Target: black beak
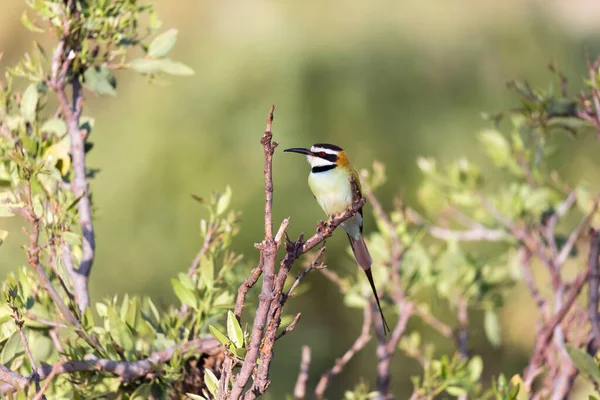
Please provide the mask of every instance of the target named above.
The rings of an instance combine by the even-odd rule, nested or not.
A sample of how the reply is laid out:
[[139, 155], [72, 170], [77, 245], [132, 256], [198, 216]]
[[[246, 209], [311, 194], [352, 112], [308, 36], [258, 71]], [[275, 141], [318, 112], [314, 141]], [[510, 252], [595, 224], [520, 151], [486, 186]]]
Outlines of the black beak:
[[289, 149], [285, 149], [284, 152], [293, 152], [301, 154], [310, 155], [312, 155], [312, 153], [309, 149], [303, 148], [287, 148]]

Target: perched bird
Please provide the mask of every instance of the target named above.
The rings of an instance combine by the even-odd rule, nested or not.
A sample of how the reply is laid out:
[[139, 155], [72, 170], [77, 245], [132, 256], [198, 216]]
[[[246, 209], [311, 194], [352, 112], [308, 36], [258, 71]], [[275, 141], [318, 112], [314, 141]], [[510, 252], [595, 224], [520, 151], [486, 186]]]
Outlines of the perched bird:
[[[283, 151], [288, 152], [293, 152], [306, 155], [308, 162], [312, 168], [308, 180], [309, 186], [314, 196], [321, 207], [328, 216], [344, 212], [353, 204], [353, 191], [351, 182], [354, 181], [360, 193], [360, 181], [357, 173], [350, 163], [345, 151], [337, 145], [320, 143], [313, 145], [310, 149], [304, 148], [290, 148]], [[389, 329], [382, 310], [371, 272], [372, 259], [362, 236], [363, 226], [363, 212], [362, 207], [358, 213], [340, 225], [346, 232], [357, 263], [365, 272], [375, 297], [384, 325], [384, 332]]]

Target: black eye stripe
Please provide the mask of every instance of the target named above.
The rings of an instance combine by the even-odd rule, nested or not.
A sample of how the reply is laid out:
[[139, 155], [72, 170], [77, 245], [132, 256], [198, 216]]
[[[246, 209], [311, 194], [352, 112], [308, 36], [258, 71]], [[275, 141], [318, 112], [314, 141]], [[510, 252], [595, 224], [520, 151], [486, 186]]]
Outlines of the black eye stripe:
[[315, 156], [322, 159], [335, 163], [337, 159], [337, 155], [335, 154], [330, 154], [326, 153], [323, 155], [319, 154], [321, 153], [316, 153]]

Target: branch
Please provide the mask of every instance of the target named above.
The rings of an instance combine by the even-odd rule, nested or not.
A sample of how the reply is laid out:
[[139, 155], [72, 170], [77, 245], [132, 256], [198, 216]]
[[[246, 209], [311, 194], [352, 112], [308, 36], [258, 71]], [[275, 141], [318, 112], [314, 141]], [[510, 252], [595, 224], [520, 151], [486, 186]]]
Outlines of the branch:
[[[277, 246], [273, 237], [272, 222], [273, 183], [272, 176], [272, 159], [277, 143], [272, 141], [272, 134], [271, 129], [274, 116], [274, 106], [271, 106], [267, 119], [266, 128], [261, 140], [263, 147], [265, 159], [264, 164], [265, 196], [265, 237], [261, 245], [261, 261], [263, 277], [263, 284], [259, 298], [259, 302], [245, 359], [240, 371], [236, 379], [229, 397], [225, 390], [220, 391], [221, 398], [235, 400], [239, 399], [256, 365], [268, 314], [273, 300], [274, 290], [275, 261]], [[222, 376], [220, 386], [226, 390], [227, 384]]]
[[216, 231], [215, 225], [211, 223], [208, 228], [206, 236], [202, 246], [198, 253], [196, 255], [188, 271], [188, 275], [190, 278], [194, 276], [196, 272], [202, 258], [206, 253], [213, 243], [213, 236]]
[[591, 235], [589, 257], [588, 265], [589, 271], [588, 317], [591, 325], [593, 338], [593, 343], [595, 347], [600, 346], [600, 317], [598, 311], [600, 279], [600, 267], [599, 263], [600, 249], [600, 231], [592, 231]]
[[378, 341], [378, 344], [376, 352], [378, 361], [377, 368], [377, 378], [376, 387], [379, 394], [378, 398], [385, 399], [391, 398], [390, 395], [391, 373], [390, 368], [390, 362], [400, 340], [406, 329], [409, 320], [414, 312], [414, 307], [412, 303], [404, 300], [397, 303], [398, 311], [400, 316], [390, 338], [386, 343], [383, 327], [383, 322], [378, 320], [376, 332]]
[[[32, 371], [31, 377], [35, 384], [36, 388], [36, 392], [38, 395], [41, 391], [40, 382], [40, 378], [36, 364], [31, 352], [29, 344], [27, 340], [23, 331], [23, 320], [22, 320], [17, 307], [13, 303], [10, 298], [9, 305], [13, 312], [12, 316], [16, 324], [25, 353], [31, 365]], [[45, 396], [40, 397], [45, 400]]]
[[95, 255], [95, 237], [92, 216], [92, 208], [89, 193], [89, 188], [86, 176], [86, 163], [84, 145], [84, 138], [80, 130], [80, 118], [84, 100], [79, 81], [79, 77], [75, 75], [71, 81], [73, 101], [71, 106], [65, 92], [64, 84], [56, 87], [57, 96], [66, 120], [68, 132], [70, 138], [74, 177], [71, 183], [71, 189], [75, 198], [79, 199], [77, 203], [79, 218], [79, 223], [82, 233], [82, 254], [80, 266], [71, 277], [80, 312], [83, 314], [89, 303], [89, 292], [88, 283]]
[[446, 241], [452, 240], [457, 241], [486, 241], [490, 242], [499, 241], [505, 241], [510, 239], [510, 236], [506, 230], [500, 229], [494, 229], [488, 228], [480, 224], [474, 224], [471, 229], [461, 230], [456, 230], [445, 228], [428, 223], [425, 219], [414, 210], [409, 208], [407, 211], [408, 218], [414, 223], [418, 225], [426, 225], [427, 230], [430, 235], [438, 239]]
[[468, 316], [468, 305], [466, 299], [460, 296], [457, 301], [457, 315], [459, 323], [459, 328], [457, 336], [458, 349], [460, 357], [465, 359], [468, 358], [468, 327], [469, 323]]
[[575, 302], [588, 278], [589, 274], [589, 268], [583, 273], [579, 274], [575, 279], [572, 285], [570, 293], [563, 305], [543, 327], [538, 333], [532, 357], [524, 375], [524, 381], [527, 392], [531, 391], [532, 384], [537, 375], [539, 375], [542, 361], [548, 349], [555, 332], [555, 328], [561, 323]]
[[322, 399], [332, 377], [340, 373], [346, 365], [354, 356], [360, 350], [369, 342], [370, 338], [369, 330], [373, 320], [372, 313], [372, 306], [370, 302], [366, 302], [363, 311], [364, 313], [362, 329], [360, 334], [349, 349], [344, 354], [340, 359], [336, 360], [335, 365], [329, 370], [322, 375], [318, 383], [314, 392], [314, 397], [318, 399]]
[[303, 346], [301, 359], [300, 370], [297, 381], [294, 388], [294, 398], [297, 400], [301, 400], [305, 398], [307, 385], [309, 376], [309, 368], [311, 357], [311, 349], [307, 346]]
[[[191, 352], [215, 355], [220, 351], [221, 345], [215, 338], [199, 338], [158, 351], [153, 352], [148, 358], [132, 362], [101, 359], [89, 354], [82, 360], [61, 361], [54, 366], [43, 364], [38, 370], [40, 380], [48, 379], [61, 374], [71, 374], [76, 372], [93, 371], [100, 371], [119, 376], [124, 382], [130, 382], [143, 377], [153, 372], [163, 364], [168, 363], [175, 353], [186, 353]], [[9, 384], [13, 389], [18, 387], [25, 388], [31, 384], [33, 376], [23, 376], [0, 365], [0, 380]], [[10, 391], [10, 388], [3, 387], [4, 391]]]

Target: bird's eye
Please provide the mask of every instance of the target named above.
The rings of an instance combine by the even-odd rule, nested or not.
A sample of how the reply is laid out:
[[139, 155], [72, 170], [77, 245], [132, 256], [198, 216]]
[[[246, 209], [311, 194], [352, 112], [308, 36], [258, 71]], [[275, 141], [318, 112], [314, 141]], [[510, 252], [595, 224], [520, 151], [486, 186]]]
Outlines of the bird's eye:
[[323, 157], [327, 154], [325, 152], [321, 152], [320, 151], [319, 156]]

